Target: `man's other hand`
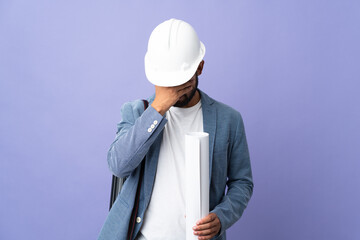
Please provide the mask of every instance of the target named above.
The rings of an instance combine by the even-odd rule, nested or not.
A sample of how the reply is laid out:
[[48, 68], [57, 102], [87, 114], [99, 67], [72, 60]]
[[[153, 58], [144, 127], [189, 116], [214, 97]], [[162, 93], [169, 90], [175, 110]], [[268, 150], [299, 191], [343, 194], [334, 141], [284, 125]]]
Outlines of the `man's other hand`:
[[200, 220], [195, 224], [197, 225], [193, 227], [194, 233], [194, 235], [197, 235], [199, 240], [206, 240], [210, 239], [215, 236], [219, 232], [221, 228], [221, 224], [219, 219], [215, 213], [210, 213], [205, 217]]

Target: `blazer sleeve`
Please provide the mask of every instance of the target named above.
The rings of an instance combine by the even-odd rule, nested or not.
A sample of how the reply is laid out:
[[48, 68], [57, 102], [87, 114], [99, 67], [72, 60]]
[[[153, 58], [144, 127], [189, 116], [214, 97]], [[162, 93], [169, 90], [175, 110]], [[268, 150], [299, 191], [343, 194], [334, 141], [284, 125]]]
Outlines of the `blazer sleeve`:
[[118, 124], [116, 137], [111, 145], [107, 155], [107, 160], [109, 168], [114, 175], [122, 178], [129, 176], [134, 169], [139, 165], [155, 140], [164, 127], [167, 121], [167, 119], [155, 110], [151, 105], [144, 111], [143, 106], [143, 102], [140, 100], [136, 102], [130, 102], [123, 105], [121, 109], [122, 120]]
[[252, 173], [249, 153], [243, 121], [240, 115], [230, 152], [229, 164], [227, 171], [228, 179], [227, 183], [228, 189], [226, 194], [221, 201], [211, 212], [216, 213], [221, 223], [221, 229], [218, 235], [219, 237], [221, 235], [241, 217], [253, 193], [253, 186]]

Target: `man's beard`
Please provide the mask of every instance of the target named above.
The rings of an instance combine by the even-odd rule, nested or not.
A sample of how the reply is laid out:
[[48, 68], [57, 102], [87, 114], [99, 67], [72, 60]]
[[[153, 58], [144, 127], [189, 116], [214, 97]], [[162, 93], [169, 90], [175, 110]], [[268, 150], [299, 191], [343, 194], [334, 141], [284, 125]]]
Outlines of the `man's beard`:
[[180, 100], [176, 102], [173, 106], [176, 107], [183, 107], [185, 106], [191, 101], [195, 94], [198, 89], [198, 76], [196, 73], [196, 82], [195, 87], [190, 93], [189, 98], [187, 95], [183, 95], [183, 96], [179, 98], [185, 97], [185, 99], [180, 101]]

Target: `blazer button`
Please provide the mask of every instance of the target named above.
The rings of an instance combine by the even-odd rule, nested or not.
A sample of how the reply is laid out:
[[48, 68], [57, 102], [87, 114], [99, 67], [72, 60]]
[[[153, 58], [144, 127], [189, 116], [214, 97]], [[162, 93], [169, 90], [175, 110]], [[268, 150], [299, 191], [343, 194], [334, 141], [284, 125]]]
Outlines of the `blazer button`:
[[139, 217], [137, 217], [136, 220], [137, 223], [140, 223], [141, 222], [141, 218]]
[[153, 131], [152, 130], [151, 128], [148, 128], [148, 131], [149, 133]]
[[153, 125], [152, 123], [151, 128], [154, 129], [155, 127], [154, 123]]
[[153, 124], [155, 125], [159, 122], [157, 120], [154, 120]]

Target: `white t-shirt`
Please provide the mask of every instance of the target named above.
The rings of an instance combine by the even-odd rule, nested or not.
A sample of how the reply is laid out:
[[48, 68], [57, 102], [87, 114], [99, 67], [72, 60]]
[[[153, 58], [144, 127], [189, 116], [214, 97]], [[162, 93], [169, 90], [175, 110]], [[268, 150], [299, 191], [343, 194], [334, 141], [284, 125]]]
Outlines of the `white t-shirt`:
[[159, 156], [156, 175], [152, 194], [149, 205], [144, 216], [144, 221], [138, 239], [141, 240], [166, 240], [170, 239], [175, 240], [182, 240], [186, 238], [185, 233], [185, 184], [185, 134], [188, 132], [203, 131], [203, 118], [201, 104], [201, 100], [197, 104], [189, 108], [185, 108], [171, 107], [166, 113], [167, 123], [165, 126]]

